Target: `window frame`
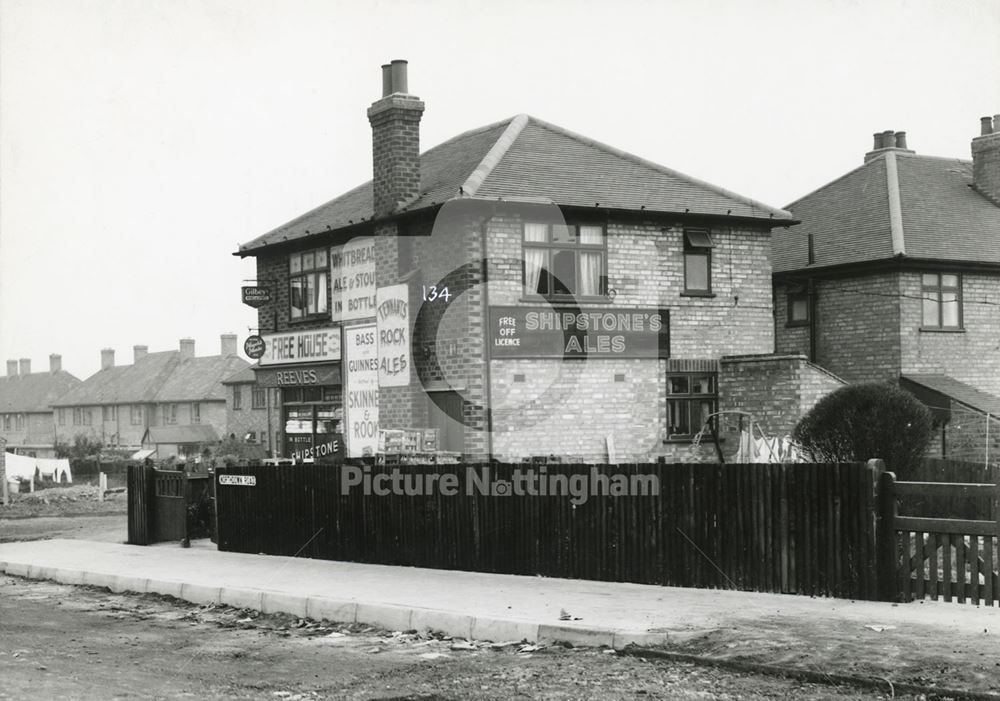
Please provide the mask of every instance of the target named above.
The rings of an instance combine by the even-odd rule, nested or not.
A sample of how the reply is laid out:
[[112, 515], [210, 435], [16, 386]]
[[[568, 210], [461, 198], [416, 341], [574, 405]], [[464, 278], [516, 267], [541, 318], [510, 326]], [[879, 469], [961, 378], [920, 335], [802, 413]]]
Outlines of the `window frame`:
[[266, 388], [260, 387], [256, 385], [251, 385], [251, 409], [262, 409], [266, 408]]
[[66, 412], [65, 408], [57, 408], [56, 412], [57, 416], [57, 424], [60, 426], [66, 426]]
[[[552, 300], [556, 301], [579, 300], [591, 302], [608, 302], [608, 244], [607, 225], [602, 222], [589, 221], [585, 219], [566, 221], [568, 222], [539, 219], [521, 221], [521, 288], [522, 298], [529, 300]], [[581, 253], [600, 253], [601, 271], [598, 277], [598, 293], [594, 295], [586, 295], [573, 292], [554, 292], [553, 252], [565, 252], [572, 251], [574, 259], [574, 286], [578, 289], [581, 276]], [[542, 270], [546, 283], [544, 293], [528, 290], [526, 286], [526, 252], [529, 249], [545, 250], [546, 255]], [[601, 244], [581, 244], [579, 231], [580, 227], [593, 227], [601, 229]], [[576, 231], [573, 242], [553, 242], [553, 226], [573, 227]], [[526, 236], [527, 225], [546, 225], [546, 242], [527, 241]]]
[[[790, 291], [786, 293], [786, 311], [787, 317], [785, 327], [801, 327], [810, 325], [811, 315], [811, 311], [810, 296], [808, 292], [794, 292]], [[805, 317], [801, 319], [796, 319], [793, 314], [794, 304], [798, 301], [803, 301], [805, 304]]]
[[[177, 403], [164, 403], [162, 406], [162, 423], [164, 426], [169, 425], [176, 425], [177, 421]], [[168, 412], [169, 409], [169, 416]]]
[[232, 408], [234, 411], [238, 411], [242, 410], [242, 385], [238, 384], [233, 384], [233, 393]]
[[[295, 323], [331, 317], [330, 285], [330, 252], [328, 247], [320, 247], [291, 253], [288, 258], [289, 322]], [[326, 307], [309, 313], [308, 306], [304, 309], [294, 306], [295, 297], [296, 281], [310, 278], [311, 283], [307, 283], [307, 289], [318, 289], [320, 284], [318, 280], [322, 280], [324, 291], [322, 298]], [[304, 263], [307, 256], [311, 256], [314, 261], [310, 267], [306, 267]], [[318, 263], [318, 254], [322, 254], [322, 264]], [[294, 261], [298, 260], [298, 266], [295, 270]]]
[[[683, 274], [684, 286], [681, 296], [694, 297], [714, 297], [715, 295], [712, 290], [712, 251], [716, 245], [712, 233], [712, 229], [708, 227], [697, 227], [685, 226], [682, 231], [683, 253]], [[689, 287], [688, 262], [690, 258], [705, 258], [706, 276], [706, 285], [705, 289]], [[697, 245], [689, 238], [689, 234], [704, 234], [708, 241], [708, 245]]]
[[[691, 406], [698, 406], [706, 400], [710, 401], [710, 414], [717, 413], [719, 404], [718, 378], [719, 372], [667, 372], [666, 377], [666, 434], [665, 443], [688, 443], [692, 441], [701, 427], [700, 423], [697, 427], [691, 425], [692, 421]], [[687, 421], [691, 430], [689, 433], [670, 433], [670, 410], [671, 402], [683, 402], [687, 413]], [[707, 393], [697, 393], [692, 391], [692, 380], [706, 377], [710, 379], [711, 385], [711, 391]], [[688, 392], [674, 393], [670, 391], [671, 381], [679, 378], [685, 378], [688, 382]]]
[[140, 404], [130, 405], [130, 425], [136, 426], [143, 425], [143, 406]]
[[[964, 330], [963, 278], [960, 272], [920, 272], [921, 291], [920, 298], [921, 303], [920, 310], [921, 317], [920, 324], [920, 330], [927, 331], [960, 332]], [[957, 317], [957, 325], [944, 326], [944, 307], [943, 294], [952, 292], [956, 293]], [[928, 301], [936, 302], [937, 316], [937, 324], [926, 324], [924, 304]], [[954, 276], [956, 280], [956, 286], [944, 286], [944, 276]], [[924, 277], [934, 275], [937, 281], [937, 285], [926, 285]], [[935, 294], [934, 298], [928, 297], [929, 292]]]
[[201, 424], [201, 402], [192, 402], [190, 407], [191, 413], [191, 424]]

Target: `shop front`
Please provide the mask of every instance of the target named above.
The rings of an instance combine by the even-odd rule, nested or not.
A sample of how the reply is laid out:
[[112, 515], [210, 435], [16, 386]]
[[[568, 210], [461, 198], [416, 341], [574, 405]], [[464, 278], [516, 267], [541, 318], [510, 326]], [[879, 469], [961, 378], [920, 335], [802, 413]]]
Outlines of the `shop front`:
[[265, 353], [255, 371], [258, 386], [279, 389], [281, 419], [278, 452], [281, 457], [304, 462], [332, 462], [342, 459], [344, 454], [343, 428], [344, 395], [341, 368], [341, 331], [339, 327], [264, 335]]

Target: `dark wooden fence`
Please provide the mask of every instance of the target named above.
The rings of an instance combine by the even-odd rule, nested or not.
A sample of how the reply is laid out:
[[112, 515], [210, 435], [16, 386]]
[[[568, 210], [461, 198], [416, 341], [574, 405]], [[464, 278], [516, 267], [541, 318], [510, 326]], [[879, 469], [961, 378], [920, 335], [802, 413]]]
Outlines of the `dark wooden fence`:
[[147, 465], [129, 465], [127, 479], [128, 505], [128, 544], [147, 545], [159, 542], [208, 537], [212, 535], [211, 486], [209, 475], [159, 470]]
[[[603, 475], [655, 475], [659, 483], [658, 494], [623, 496], [588, 493], [586, 500], [575, 505], [569, 496], [505, 496], [465, 492], [470, 480], [467, 468], [482, 476], [483, 466], [412, 466], [400, 469], [405, 473], [454, 475], [460, 494], [448, 497], [439, 488], [424, 496], [400, 494], [366, 495], [361, 486], [342, 490], [344, 467], [320, 465], [230, 467], [217, 469], [216, 498], [219, 550], [438, 568], [611, 581], [825, 595], [863, 599], [876, 599], [875, 467], [862, 464], [719, 465], [715, 464], [601, 466], [547, 465], [545, 473], [594, 482], [592, 469]], [[492, 465], [490, 479], [511, 482], [524, 465]], [[372, 481], [392, 467], [368, 467]]]
[[[964, 492], [949, 493], [938, 490], [906, 491], [899, 496], [901, 510], [908, 515], [918, 517], [953, 518], [969, 520], [996, 520], [1000, 517], [988, 495]], [[1000, 466], [987, 466], [983, 463], [936, 458], [926, 458], [912, 466], [895, 471], [896, 479], [902, 482], [918, 482], [968, 484], [995, 484], [1000, 476]]]

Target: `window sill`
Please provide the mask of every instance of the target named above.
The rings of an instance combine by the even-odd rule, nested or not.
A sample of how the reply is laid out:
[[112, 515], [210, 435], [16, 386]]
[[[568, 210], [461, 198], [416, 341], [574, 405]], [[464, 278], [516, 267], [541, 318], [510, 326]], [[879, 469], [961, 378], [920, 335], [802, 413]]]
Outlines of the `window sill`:
[[785, 327], [788, 328], [792, 328], [809, 327], [809, 320], [804, 321], [792, 321], [786, 322]]
[[305, 323], [321, 321], [330, 321], [331, 319], [330, 313], [324, 312], [325, 313], [316, 314], [295, 319], [289, 319], [287, 323], [291, 326]]
[[920, 332], [935, 333], [965, 333], [965, 329], [956, 327], [957, 328], [941, 327], [922, 327], [918, 328]]
[[711, 298], [715, 298], [716, 294], [709, 291], [692, 291], [686, 290], [680, 293], [680, 297], [690, 297]]
[[523, 303], [547, 303], [553, 306], [564, 306], [569, 305], [575, 302], [583, 304], [613, 304], [613, 298], [606, 296], [523, 296], [518, 300]]
[[[683, 437], [667, 438], [662, 441], [663, 444], [691, 444], [694, 440], [694, 436], [689, 437]], [[713, 440], [710, 432], [706, 432], [699, 444], [706, 444], [706, 440], [709, 444], [714, 445], [714, 440]], [[720, 437], [718, 443], [723, 444], [726, 442], [724, 438]]]

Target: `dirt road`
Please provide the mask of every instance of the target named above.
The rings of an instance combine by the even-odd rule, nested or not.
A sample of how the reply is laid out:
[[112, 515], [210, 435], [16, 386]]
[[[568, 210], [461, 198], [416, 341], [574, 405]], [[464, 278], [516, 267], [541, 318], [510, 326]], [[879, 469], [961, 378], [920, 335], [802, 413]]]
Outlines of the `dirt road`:
[[646, 661], [597, 649], [535, 648], [518, 644], [496, 646], [323, 622], [307, 622], [281, 615], [269, 616], [223, 607], [201, 607], [153, 596], [117, 595], [88, 588], [0, 577], [0, 699], [75, 699], [220, 698], [286, 700], [326, 698], [361, 699], [586, 699], [666, 698], [683, 699], [874, 699], [883, 697], [849, 688], [807, 684], [683, 664]]

